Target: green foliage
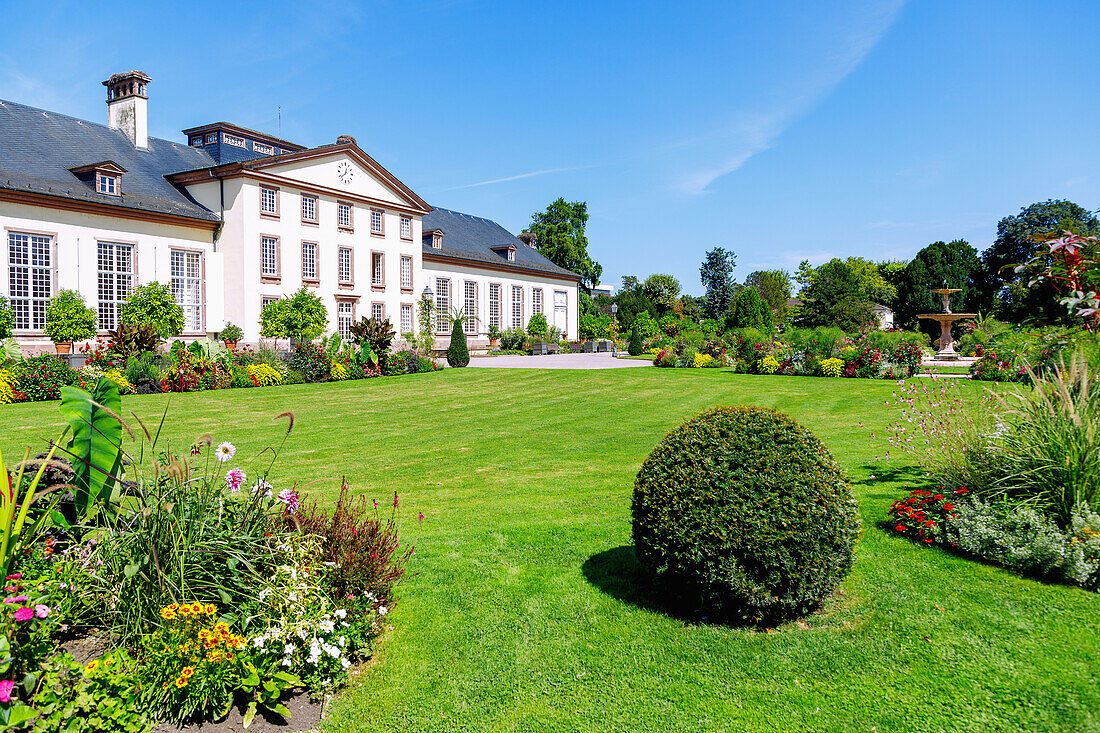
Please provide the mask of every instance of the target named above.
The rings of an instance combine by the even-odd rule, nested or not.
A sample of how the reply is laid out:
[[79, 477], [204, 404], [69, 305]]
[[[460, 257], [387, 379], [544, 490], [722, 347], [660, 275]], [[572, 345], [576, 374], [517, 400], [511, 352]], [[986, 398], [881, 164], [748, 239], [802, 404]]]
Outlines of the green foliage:
[[[10, 475], [0, 452], [0, 476], [9, 476], [10, 488], [0, 493], [0, 568], [6, 577], [12, 574], [17, 563], [41, 537], [46, 522], [50, 514], [49, 510], [36, 512], [33, 516], [29, 514], [31, 507], [44, 496], [39, 490], [42, 477], [57, 448], [56, 442], [42, 462], [28, 463], [26, 454], [24, 460], [12, 468]], [[55, 504], [60, 497], [55, 495], [51, 501]]]
[[651, 274], [640, 286], [643, 293], [664, 312], [672, 310], [676, 304], [680, 295], [681, 287], [677, 279], [671, 275], [665, 274]]
[[735, 328], [753, 328], [767, 332], [772, 330], [772, 312], [767, 302], [755, 287], [745, 287], [739, 291], [734, 301], [730, 319]]
[[5, 296], [0, 296], [0, 339], [6, 339], [11, 337], [14, 326], [14, 314], [11, 308], [10, 301]]
[[418, 302], [417, 312], [418, 328], [416, 343], [416, 348], [421, 351], [424, 356], [430, 359], [435, 339], [435, 326], [434, 321], [436, 308], [431, 298], [422, 296]]
[[96, 321], [95, 311], [87, 307], [83, 298], [76, 290], [62, 290], [48, 302], [44, 332], [54, 343], [81, 341], [95, 337]]
[[508, 329], [500, 333], [500, 349], [507, 350], [526, 351], [528, 342], [526, 332], [522, 329]]
[[100, 378], [91, 394], [76, 387], [62, 388], [60, 411], [73, 435], [67, 446], [67, 453], [74, 470], [74, 499], [79, 518], [83, 520], [95, 505], [103, 511], [109, 510], [115, 501], [115, 480], [123, 461], [122, 440], [123, 428], [119, 418], [121, 411], [121, 398], [116, 385], [110, 379]]
[[311, 341], [324, 333], [327, 325], [327, 311], [320, 297], [313, 293], [310, 288], [303, 286], [288, 298], [283, 298], [268, 304], [261, 313], [261, 335], [271, 338], [285, 338], [297, 341]]
[[387, 353], [396, 334], [388, 318], [380, 321], [373, 318], [362, 318], [351, 325], [351, 334], [354, 341], [361, 346], [367, 345], [375, 355], [381, 355]]
[[640, 326], [636, 321], [630, 332], [630, 337], [628, 347], [628, 353], [632, 356], [638, 356], [644, 353], [644, 342]]
[[909, 328], [922, 327], [936, 337], [939, 333], [939, 325], [932, 322], [918, 322], [917, 315], [921, 313], [934, 313], [943, 310], [940, 296], [932, 294], [931, 290], [945, 287], [962, 289], [961, 293], [954, 294], [951, 301], [953, 310], [961, 312], [977, 306], [981, 293], [983, 268], [976, 249], [963, 240], [956, 240], [949, 243], [935, 242], [919, 251], [905, 269], [899, 280], [895, 324]]
[[635, 548], [640, 564], [666, 585], [669, 593], [679, 593], [719, 616], [755, 623], [809, 612], [835, 589], [851, 568], [861, 523], [848, 480], [825, 446], [808, 430], [784, 414], [768, 409], [742, 406], [715, 408], [704, 412], [669, 433], [643, 463], [635, 483], [632, 508]]
[[785, 324], [787, 317], [787, 302], [791, 297], [791, 277], [785, 270], [763, 270], [750, 273], [745, 280], [745, 287], [755, 289], [766, 302], [772, 314], [771, 322], [776, 325]]
[[18, 390], [24, 393], [27, 401], [38, 401], [59, 399], [62, 387], [77, 384], [79, 377], [78, 373], [55, 355], [49, 353], [24, 359], [12, 365], [12, 371], [18, 381]]
[[218, 335], [221, 340], [227, 342], [238, 342], [243, 336], [243, 332], [241, 328], [233, 323], [227, 322], [225, 326]]
[[470, 358], [462, 320], [458, 319], [453, 319], [450, 339], [450, 343], [447, 350], [447, 364], [453, 368], [464, 367], [468, 365]]
[[535, 246], [537, 250], [555, 264], [581, 276], [582, 282], [589, 290], [599, 283], [602, 267], [589, 256], [585, 229], [588, 219], [586, 202], [568, 202], [559, 197], [542, 212], [535, 212], [532, 216], [532, 222], [524, 232], [535, 235]]
[[700, 267], [700, 278], [706, 292], [703, 299], [703, 312], [706, 317], [721, 320], [731, 307], [738, 288], [732, 274], [735, 266], [736, 254], [719, 246], [706, 253], [705, 258]]
[[144, 324], [152, 327], [161, 340], [166, 340], [182, 333], [184, 326], [184, 317], [182, 309], [176, 302], [168, 286], [154, 281], [135, 288], [124, 303], [118, 305], [118, 315], [121, 323], [132, 324]]
[[582, 339], [611, 339], [611, 331], [612, 319], [610, 315], [602, 314], [594, 315], [585, 313], [581, 316], [579, 326], [579, 334]]
[[124, 359], [144, 353], [153, 353], [158, 350], [161, 340], [154, 325], [143, 323], [131, 323], [119, 322], [116, 328], [108, 332], [110, 336], [109, 350], [113, 353]]
[[876, 322], [871, 306], [872, 302], [888, 302], [896, 298], [896, 290], [883, 279], [873, 264], [859, 258], [849, 258], [845, 260], [834, 259], [813, 270], [808, 286], [803, 290], [802, 324], [810, 327], [823, 326], [835, 326], [847, 331], [857, 331]]
[[653, 319], [648, 311], [641, 311], [633, 321], [631, 325], [631, 331], [636, 330], [644, 341], [654, 338], [661, 332], [659, 324]]
[[547, 337], [549, 331], [547, 321], [544, 313], [533, 314], [528, 323], [527, 330], [528, 335], [534, 339], [537, 337], [543, 340]]
[[1028, 287], [1029, 273], [1015, 271], [1016, 267], [1030, 260], [1042, 247], [1042, 241], [1056, 235], [1064, 230], [1083, 235], [1100, 235], [1100, 220], [1092, 212], [1068, 200], [1048, 200], [1023, 207], [1018, 214], [1001, 219], [997, 227], [997, 238], [982, 255], [986, 279], [978, 308], [985, 313], [995, 309], [999, 318], [1017, 323], [1029, 321], [1045, 324], [1064, 322], [1067, 318], [1064, 308], [1059, 305], [1056, 290], [1051, 282], [1035, 288]]
[[625, 332], [632, 326], [636, 318], [642, 313], [646, 313], [651, 320], [656, 320], [659, 316], [659, 307], [643, 293], [639, 287], [631, 290], [621, 291], [613, 300], [618, 306], [618, 312], [616, 316], [619, 332]]
[[117, 731], [121, 733], [144, 733], [151, 730], [155, 721], [139, 696], [140, 683], [135, 664], [122, 652], [114, 652], [94, 660], [85, 665], [77, 663], [68, 652], [48, 660], [43, 667], [33, 703], [39, 715], [34, 724], [34, 731], [60, 731], [64, 733], [100, 733], [104, 731]]

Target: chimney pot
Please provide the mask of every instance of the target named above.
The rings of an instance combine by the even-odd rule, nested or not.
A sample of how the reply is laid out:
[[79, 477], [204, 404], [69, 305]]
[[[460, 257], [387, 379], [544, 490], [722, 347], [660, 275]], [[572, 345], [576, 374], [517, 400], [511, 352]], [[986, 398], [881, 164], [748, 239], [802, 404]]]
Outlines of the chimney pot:
[[102, 84], [107, 88], [108, 127], [123, 131], [135, 146], [144, 149], [148, 148], [147, 85], [152, 79], [141, 71], [133, 70], [113, 75]]

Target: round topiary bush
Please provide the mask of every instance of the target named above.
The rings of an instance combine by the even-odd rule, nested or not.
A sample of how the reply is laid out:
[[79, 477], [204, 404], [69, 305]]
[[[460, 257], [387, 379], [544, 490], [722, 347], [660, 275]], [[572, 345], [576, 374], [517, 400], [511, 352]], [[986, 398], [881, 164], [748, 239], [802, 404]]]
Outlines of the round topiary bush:
[[633, 497], [633, 536], [639, 564], [683, 601], [715, 616], [756, 623], [799, 615], [812, 609], [841, 582], [852, 566], [855, 546], [861, 524], [848, 479], [824, 445], [807, 429], [784, 414], [769, 409], [739, 406], [709, 409], [670, 432], [645, 460], [637, 477]]

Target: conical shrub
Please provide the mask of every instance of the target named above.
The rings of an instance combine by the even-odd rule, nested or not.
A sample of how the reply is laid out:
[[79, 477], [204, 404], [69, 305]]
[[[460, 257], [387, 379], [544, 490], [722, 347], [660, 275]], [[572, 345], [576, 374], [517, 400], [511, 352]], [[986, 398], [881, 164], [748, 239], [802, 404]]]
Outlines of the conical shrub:
[[453, 368], [464, 367], [468, 365], [470, 358], [465, 334], [463, 328], [463, 323], [456, 318], [453, 322], [450, 340], [450, 344], [447, 351], [447, 363]]

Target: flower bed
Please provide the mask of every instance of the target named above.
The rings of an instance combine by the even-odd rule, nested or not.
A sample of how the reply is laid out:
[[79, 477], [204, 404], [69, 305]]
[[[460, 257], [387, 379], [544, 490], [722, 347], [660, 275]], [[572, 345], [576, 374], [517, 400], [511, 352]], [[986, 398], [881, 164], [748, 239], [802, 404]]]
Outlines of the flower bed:
[[[334, 511], [303, 498], [294, 486], [276, 487], [268, 448], [255, 457], [245, 456], [231, 443], [203, 436], [181, 456], [168, 450], [135, 418], [138, 451], [120, 450], [129, 429], [120, 422], [121, 404], [115, 384], [104, 377], [91, 394], [74, 387], [63, 392], [61, 412], [68, 419], [72, 442], [40, 461], [4, 466], [14, 492], [0, 504], [0, 562], [6, 581], [0, 612], [0, 648], [12, 650], [0, 664], [0, 720], [10, 729], [60, 730], [63, 722], [82, 720], [81, 730], [149, 731], [158, 721], [185, 722], [222, 719], [233, 707], [243, 711], [245, 725], [261, 710], [289, 718], [284, 700], [296, 689], [320, 699], [344, 686], [352, 665], [371, 656], [372, 640], [382, 633], [414, 546], [398, 537], [399, 497], [395, 493], [386, 510], [352, 494], [344, 481]], [[77, 659], [60, 648], [63, 642], [81, 639], [95, 632], [111, 651]], [[286, 428], [274, 453], [292, 434], [294, 415], [283, 413]], [[70, 493], [49, 490], [63, 483]]]

